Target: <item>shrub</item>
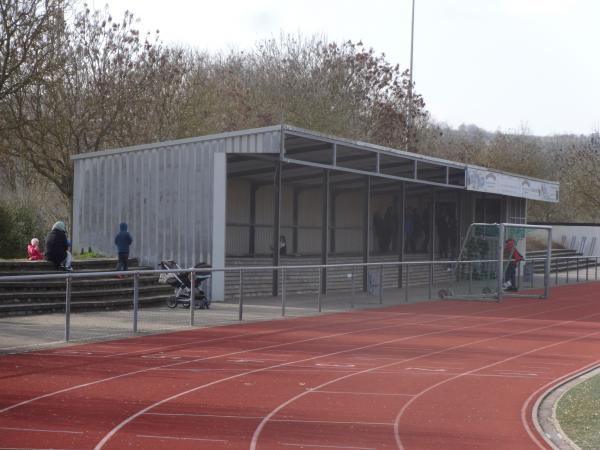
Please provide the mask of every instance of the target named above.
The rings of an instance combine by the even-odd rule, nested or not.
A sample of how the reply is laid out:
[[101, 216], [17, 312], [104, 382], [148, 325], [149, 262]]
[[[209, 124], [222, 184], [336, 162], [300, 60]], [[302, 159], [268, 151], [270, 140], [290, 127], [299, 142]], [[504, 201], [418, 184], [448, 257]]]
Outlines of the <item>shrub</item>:
[[40, 241], [40, 247], [43, 249], [46, 228], [41, 213], [31, 206], [20, 204], [0, 203], [0, 258], [27, 258], [27, 245], [33, 237], [37, 237]]

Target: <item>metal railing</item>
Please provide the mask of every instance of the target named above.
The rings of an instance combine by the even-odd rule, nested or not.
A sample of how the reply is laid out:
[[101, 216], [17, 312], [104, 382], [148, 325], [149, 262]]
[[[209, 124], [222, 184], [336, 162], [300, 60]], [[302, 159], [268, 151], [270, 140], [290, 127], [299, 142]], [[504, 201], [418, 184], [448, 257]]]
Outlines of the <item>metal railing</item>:
[[[267, 306], [279, 308], [281, 317], [286, 316], [291, 305], [290, 301], [301, 296], [304, 300], [303, 307], [311, 313], [322, 313], [327, 299], [343, 305], [338, 309], [406, 303], [417, 300], [430, 300], [434, 298], [476, 298], [500, 300], [504, 296], [532, 296], [530, 293], [519, 294], [503, 293], [498, 274], [503, 272], [504, 268], [498, 269], [498, 260], [445, 261], [422, 261], [351, 263], [320, 265], [254, 266], [216, 268], [167, 269], [70, 273], [30, 275], [0, 276], [0, 282], [52, 280], [64, 280], [65, 286], [63, 341], [68, 342], [72, 340], [71, 327], [73, 282], [77, 280], [112, 277], [127, 277], [133, 280], [131, 299], [132, 316], [129, 331], [134, 334], [139, 333], [140, 309], [140, 277], [172, 273], [178, 274], [187, 273], [191, 282], [189, 301], [189, 315], [186, 326], [197, 326], [194, 287], [195, 274], [202, 272], [237, 274], [237, 302], [233, 304], [231, 296], [225, 304], [230, 306], [228, 313], [233, 314], [234, 308], [237, 321], [245, 320], [246, 307], [250, 305], [257, 306], [257, 302], [250, 301], [253, 297], [246, 294], [252, 272], [277, 272], [279, 292], [278, 297], [271, 297]], [[547, 296], [547, 291], [551, 284], [557, 286], [574, 282], [598, 280], [598, 257], [569, 256], [563, 257], [523, 259], [523, 270], [518, 271], [519, 284], [526, 289], [543, 288], [544, 294], [535, 294], [539, 297]], [[289, 286], [292, 282], [292, 275], [299, 271], [311, 273], [296, 284], [309, 284], [304, 289], [304, 293], [293, 293]], [[344, 288], [322, 290], [322, 276], [331, 283], [331, 276], [336, 274]], [[546, 271], [542, 274], [536, 272], [541, 266]], [[362, 286], [357, 286], [357, 281], [362, 281]]]

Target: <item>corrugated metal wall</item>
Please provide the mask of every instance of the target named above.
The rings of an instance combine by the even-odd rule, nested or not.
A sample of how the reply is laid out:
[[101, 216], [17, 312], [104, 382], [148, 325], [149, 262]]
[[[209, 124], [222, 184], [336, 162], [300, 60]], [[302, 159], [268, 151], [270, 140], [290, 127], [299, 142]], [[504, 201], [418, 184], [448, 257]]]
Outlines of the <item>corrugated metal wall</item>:
[[126, 222], [134, 239], [130, 254], [139, 258], [142, 263], [154, 265], [162, 259], [174, 259], [181, 264], [189, 266], [198, 261], [211, 261], [212, 213], [212, 167], [213, 153], [200, 144], [186, 144], [162, 149], [145, 150], [79, 160], [75, 160], [75, 173], [78, 180], [74, 197], [74, 244], [76, 250], [90, 247], [107, 255], [115, 255], [114, 239], [120, 222]]
[[107, 255], [116, 255], [114, 240], [120, 222], [127, 222], [134, 239], [130, 254], [139, 258], [142, 263], [154, 266], [162, 259], [174, 259], [183, 266], [190, 266], [199, 261], [212, 262], [213, 153], [278, 153], [280, 145], [280, 131], [269, 130], [254, 133], [223, 135], [214, 139], [206, 138], [192, 139], [147, 145], [105, 152], [75, 158], [73, 242], [75, 251], [91, 248]]

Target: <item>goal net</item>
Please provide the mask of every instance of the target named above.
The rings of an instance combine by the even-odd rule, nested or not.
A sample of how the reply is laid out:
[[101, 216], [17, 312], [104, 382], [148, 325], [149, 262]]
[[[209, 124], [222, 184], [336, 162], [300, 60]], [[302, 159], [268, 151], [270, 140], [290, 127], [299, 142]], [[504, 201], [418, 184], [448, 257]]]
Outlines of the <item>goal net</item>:
[[499, 300], [505, 297], [547, 298], [550, 279], [550, 268], [552, 233], [552, 227], [509, 223], [495, 224], [474, 223], [470, 225], [461, 247], [459, 256], [448, 269], [452, 273], [449, 284], [440, 288], [438, 294], [440, 298]]

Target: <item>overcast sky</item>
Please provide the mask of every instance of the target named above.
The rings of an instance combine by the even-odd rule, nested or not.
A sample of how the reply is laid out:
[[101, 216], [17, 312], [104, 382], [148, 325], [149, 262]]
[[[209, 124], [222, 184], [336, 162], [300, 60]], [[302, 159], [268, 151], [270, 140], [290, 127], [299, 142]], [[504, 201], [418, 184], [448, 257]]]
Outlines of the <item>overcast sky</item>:
[[[546, 135], [567, 133], [586, 134], [600, 130], [600, 0], [416, 0], [415, 19], [414, 80], [433, 118], [455, 127], [461, 124], [473, 124], [489, 130], [515, 131], [525, 127], [533, 134]], [[107, 4], [114, 15], [119, 16], [127, 8], [141, 19], [140, 29], [160, 29], [163, 42], [184, 44], [212, 51], [252, 48], [258, 40], [279, 36], [281, 32], [305, 35], [324, 35], [331, 41], [360, 40], [403, 68], [409, 68], [411, 0], [294, 0], [107, 0], [88, 0], [93, 7], [100, 8]]]

